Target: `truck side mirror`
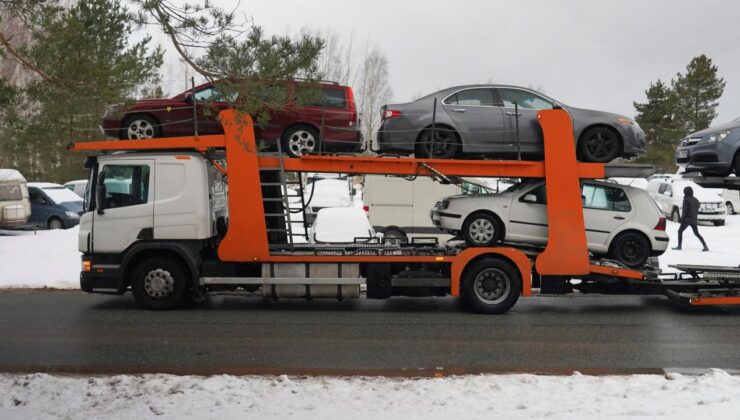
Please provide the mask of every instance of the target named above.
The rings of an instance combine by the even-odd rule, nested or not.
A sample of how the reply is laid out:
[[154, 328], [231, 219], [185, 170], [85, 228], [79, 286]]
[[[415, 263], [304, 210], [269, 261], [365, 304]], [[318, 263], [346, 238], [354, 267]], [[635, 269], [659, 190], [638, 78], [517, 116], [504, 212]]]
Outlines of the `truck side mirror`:
[[527, 194], [523, 197], [522, 201], [530, 203], [536, 203], [537, 201], [536, 195], [529, 193], [531, 194]]
[[96, 189], [96, 208], [98, 214], [104, 214], [105, 206], [106, 204], [107, 188], [105, 184], [99, 184]]

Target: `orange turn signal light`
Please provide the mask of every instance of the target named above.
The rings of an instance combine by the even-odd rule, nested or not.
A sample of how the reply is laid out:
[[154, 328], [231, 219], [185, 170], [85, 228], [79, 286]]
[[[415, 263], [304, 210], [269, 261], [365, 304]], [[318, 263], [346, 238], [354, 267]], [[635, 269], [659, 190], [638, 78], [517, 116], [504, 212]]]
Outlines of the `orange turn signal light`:
[[85, 261], [82, 261], [82, 271], [85, 272], [90, 272], [91, 270], [91, 261], [87, 260], [83, 260]]

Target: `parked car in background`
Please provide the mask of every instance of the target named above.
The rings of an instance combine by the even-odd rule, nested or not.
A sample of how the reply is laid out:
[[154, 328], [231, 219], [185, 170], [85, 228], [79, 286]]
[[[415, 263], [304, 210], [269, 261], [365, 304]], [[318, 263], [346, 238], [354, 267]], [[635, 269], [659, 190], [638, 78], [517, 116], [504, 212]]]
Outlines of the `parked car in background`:
[[683, 189], [688, 186], [693, 189], [694, 195], [700, 202], [698, 217], [698, 222], [710, 222], [717, 226], [724, 225], [726, 216], [726, 208], [723, 198], [711, 191], [702, 187], [687, 179], [656, 179], [649, 182], [647, 190], [657, 203], [664, 214], [670, 217], [673, 222], [680, 222], [684, 195]]
[[81, 197], [84, 197], [85, 195], [88, 180], [84, 179], [79, 180], [71, 181], [64, 184], [63, 186], [76, 194]]
[[[619, 157], [629, 158], [644, 152], [645, 136], [638, 124], [631, 118], [605, 112], [581, 109], [565, 105], [540, 93], [522, 87], [501, 85], [469, 85], [444, 89], [409, 103], [384, 105], [381, 109], [382, 123], [377, 135], [378, 146], [381, 152], [392, 153], [414, 154], [418, 157], [452, 158], [461, 154], [473, 154], [494, 157], [511, 157], [517, 154], [517, 117], [521, 150], [523, 157], [539, 159], [544, 155], [543, 135], [536, 115], [540, 109], [564, 108], [572, 117], [578, 157], [581, 161], [594, 162], [608, 162]], [[435, 140], [432, 139], [432, 124], [435, 120]], [[518, 118], [515, 111], [514, 103], [518, 104]], [[433, 111], [436, 98], [436, 117]]]
[[32, 210], [29, 222], [40, 228], [55, 229], [64, 229], [72, 227], [79, 224], [80, 216], [83, 212], [83, 199], [76, 194], [63, 186], [59, 184], [42, 182], [28, 184], [31, 206]]
[[[637, 188], [599, 181], [587, 181], [582, 183], [583, 214], [589, 251], [598, 256], [607, 256], [632, 268], [639, 268], [645, 265], [649, 257], [662, 254], [667, 248], [669, 239], [665, 231], [665, 219], [656, 204], [646, 191]], [[523, 181], [500, 194], [479, 196], [454, 196], [445, 198], [435, 205], [431, 212], [431, 217], [437, 227], [453, 234], [459, 234], [472, 246], [491, 246], [501, 241], [544, 246], [548, 240], [547, 200], [545, 184], [540, 181]]]
[[733, 172], [740, 177], [740, 117], [728, 123], [722, 124], [700, 131], [691, 134], [682, 140], [676, 150], [675, 159], [677, 165], [685, 167], [686, 171], [699, 171], [706, 176], [727, 176]]
[[336, 179], [318, 179], [312, 183], [307, 183], [304, 189], [304, 201], [306, 205], [306, 220], [309, 224], [313, 223], [316, 216], [321, 209], [332, 207], [351, 207], [353, 203], [352, 197], [354, 190], [350, 179], [344, 178], [338, 178]]
[[26, 180], [19, 171], [12, 169], [0, 169], [0, 229], [10, 229], [25, 226], [31, 213], [31, 208]]
[[429, 209], [440, 199], [445, 196], [461, 194], [473, 195], [491, 193], [490, 189], [477, 183], [465, 180], [458, 184], [442, 184], [429, 177], [419, 177], [412, 182], [401, 177], [378, 175], [367, 175], [364, 180], [363, 191], [363, 203], [371, 224], [376, 231], [383, 233], [385, 238], [398, 238], [407, 239], [411, 236], [424, 237], [436, 237], [440, 242], [449, 240], [453, 237], [438, 230], [429, 218]]
[[[332, 151], [357, 151], [361, 149], [362, 140], [358, 125], [358, 118], [352, 88], [334, 83], [320, 83], [319, 87], [324, 99], [312, 104], [300, 105], [293, 99], [282, 109], [273, 111], [265, 124], [255, 126], [255, 138], [274, 150], [278, 140], [282, 141], [282, 150], [289, 155], [296, 156], [321, 150]], [[105, 135], [117, 139], [142, 139], [191, 135], [195, 134], [194, 109], [197, 116], [198, 134], [223, 134], [222, 124], [217, 120], [217, 113], [239, 102], [239, 98], [225, 98], [213, 84], [206, 83], [167, 99], [151, 99], [141, 100], [125, 110], [113, 105], [106, 109], [101, 122], [101, 127]], [[287, 98], [294, 98], [295, 90], [300, 81], [288, 81], [285, 86]]]
[[649, 181], [645, 178], [637, 178], [617, 177], [609, 178], [609, 181], [613, 181], [619, 184], [624, 185], [630, 186], [646, 190]]
[[377, 236], [369, 222], [366, 214], [362, 209], [355, 207], [334, 207], [332, 208], [324, 208], [319, 211], [310, 230], [309, 237], [309, 242], [314, 243], [341, 243], [370, 242]]
[[728, 215], [732, 215], [737, 214], [740, 210], [740, 191], [736, 190], [723, 189], [721, 195], [725, 202], [727, 213]]

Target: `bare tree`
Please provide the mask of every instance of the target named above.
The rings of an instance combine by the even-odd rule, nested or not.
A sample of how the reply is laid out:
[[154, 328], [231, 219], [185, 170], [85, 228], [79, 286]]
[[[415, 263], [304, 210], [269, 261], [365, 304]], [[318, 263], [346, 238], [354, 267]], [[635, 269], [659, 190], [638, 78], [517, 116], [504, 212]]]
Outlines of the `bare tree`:
[[389, 84], [389, 78], [388, 61], [383, 52], [377, 47], [373, 47], [368, 49], [361, 66], [358, 70], [356, 82], [358, 101], [359, 99], [358, 107], [361, 117], [360, 129], [364, 137], [369, 140], [374, 139], [374, 133], [379, 128], [381, 120], [380, 113], [380, 107], [390, 101], [392, 94], [392, 90]]

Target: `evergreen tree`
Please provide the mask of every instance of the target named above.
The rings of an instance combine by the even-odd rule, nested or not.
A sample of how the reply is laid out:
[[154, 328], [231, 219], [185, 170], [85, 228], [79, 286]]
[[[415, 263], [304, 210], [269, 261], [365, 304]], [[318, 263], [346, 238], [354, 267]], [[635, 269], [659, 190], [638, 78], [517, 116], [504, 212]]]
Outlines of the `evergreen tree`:
[[636, 120], [645, 132], [647, 142], [645, 155], [641, 156], [638, 160], [642, 162], [649, 162], [660, 166], [663, 170], [670, 171], [674, 170], [673, 159], [673, 154], [677, 140], [681, 138], [682, 132], [675, 120], [676, 95], [672, 89], [660, 80], [650, 84], [649, 88], [645, 91], [647, 99], [645, 103], [632, 102], [637, 111]]
[[703, 54], [692, 59], [686, 69], [686, 75], [678, 73], [676, 78], [673, 82], [673, 88], [676, 98], [675, 110], [679, 125], [687, 134], [708, 128], [716, 116], [717, 101], [722, 96], [726, 82], [717, 76], [717, 66], [713, 65], [711, 59]]
[[65, 146], [72, 141], [100, 138], [99, 119], [106, 105], [125, 102], [138, 95], [143, 88], [151, 88], [158, 83], [163, 52], [158, 48], [150, 51], [150, 36], [132, 45], [128, 41], [134, 29], [127, 11], [118, 0], [80, 0], [77, 4], [46, 19], [41, 23], [43, 30], [34, 32], [33, 42], [29, 48], [20, 50], [54, 82], [39, 77], [23, 89], [21, 118], [16, 118], [16, 140], [9, 147], [15, 156], [15, 165], [31, 179], [41, 179], [59, 181], [67, 180], [84, 175], [80, 163], [80, 156], [66, 152]]

